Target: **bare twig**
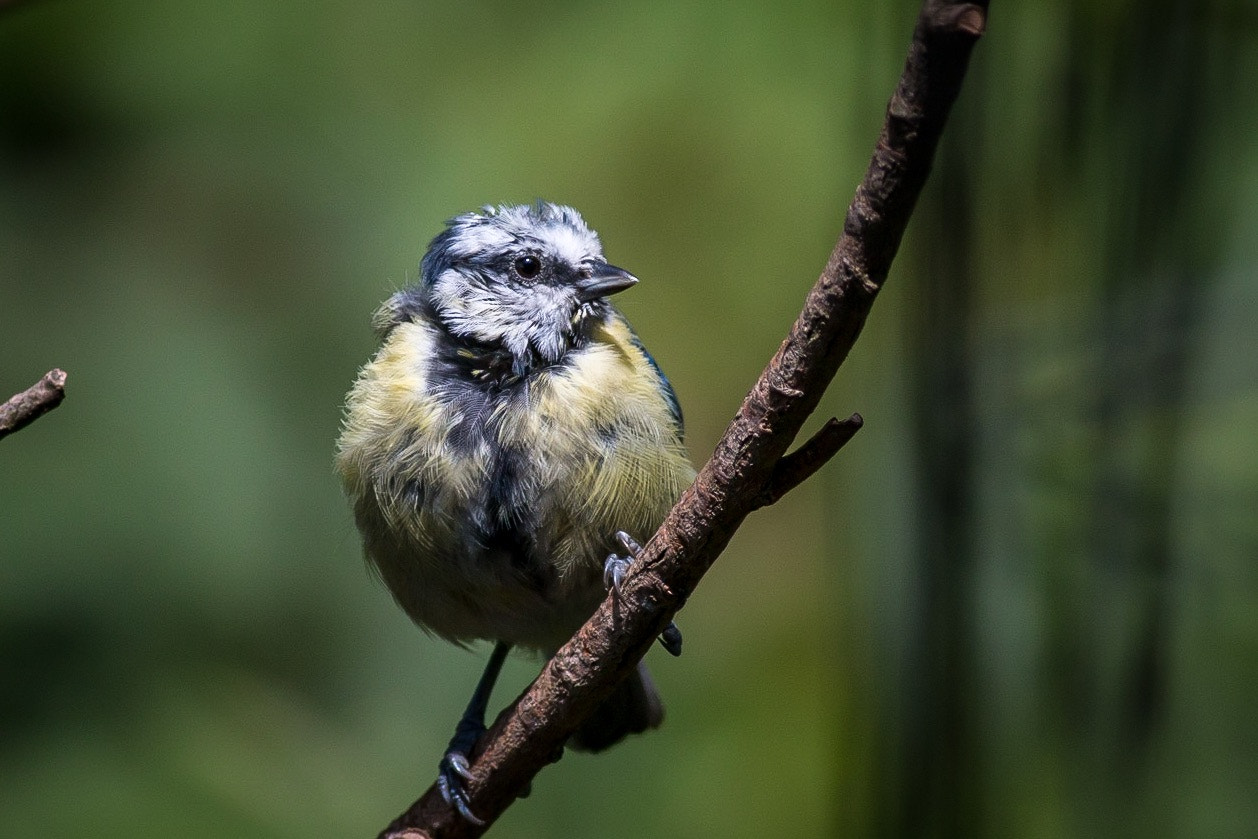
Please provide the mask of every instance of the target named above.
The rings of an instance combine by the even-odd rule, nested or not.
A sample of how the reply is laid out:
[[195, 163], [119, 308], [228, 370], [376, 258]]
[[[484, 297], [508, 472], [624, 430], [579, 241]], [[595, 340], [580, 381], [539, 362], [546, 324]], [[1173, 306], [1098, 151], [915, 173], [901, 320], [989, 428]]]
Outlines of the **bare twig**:
[[853, 414], [846, 420], [830, 419], [808, 440], [795, 451], [785, 455], [779, 460], [753, 508], [770, 506], [825, 465], [863, 426], [863, 419], [860, 414]]
[[[843, 232], [790, 333], [745, 400], [710, 459], [646, 547], [614, 597], [608, 597], [579, 633], [552, 658], [530, 688], [502, 713], [478, 746], [469, 787], [472, 809], [491, 824], [544, 766], [559, 754], [568, 736], [635, 666], [689, 595], [749, 512], [780, 495], [820, 467], [859, 426], [858, 418], [830, 425], [788, 458], [785, 452], [854, 343], [883, 282], [931, 166], [934, 151], [965, 72], [972, 46], [985, 27], [986, 4], [926, 0], [918, 20], [906, 65], [888, 109], [871, 163], [846, 215]], [[480, 836], [486, 828], [460, 818], [433, 787], [380, 835], [392, 839]]]
[[19, 430], [59, 405], [65, 397], [64, 388], [67, 376], [65, 372], [59, 369], [54, 369], [47, 373], [35, 384], [26, 390], [13, 396], [0, 407], [0, 438]]

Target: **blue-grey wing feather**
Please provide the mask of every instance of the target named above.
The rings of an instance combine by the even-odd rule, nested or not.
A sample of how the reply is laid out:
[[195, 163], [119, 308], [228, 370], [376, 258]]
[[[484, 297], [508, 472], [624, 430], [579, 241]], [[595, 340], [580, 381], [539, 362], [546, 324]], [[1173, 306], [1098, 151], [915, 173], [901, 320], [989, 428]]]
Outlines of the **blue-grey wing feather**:
[[642, 352], [645, 358], [657, 376], [661, 391], [669, 407], [679, 442], [684, 439], [684, 419], [681, 406], [674, 390], [658, 363], [647, 349], [637, 334], [630, 327], [631, 340], [634, 346]]

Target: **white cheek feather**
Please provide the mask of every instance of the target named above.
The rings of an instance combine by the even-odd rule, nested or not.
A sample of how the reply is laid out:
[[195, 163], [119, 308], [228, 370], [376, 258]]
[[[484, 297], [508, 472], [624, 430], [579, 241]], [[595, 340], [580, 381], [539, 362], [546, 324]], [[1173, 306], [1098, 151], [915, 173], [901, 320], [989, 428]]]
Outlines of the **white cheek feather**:
[[501, 341], [513, 352], [523, 352], [527, 345], [527, 338], [516, 325], [516, 314], [502, 306], [498, 299], [486, 289], [470, 283], [455, 270], [451, 269], [438, 276], [432, 285], [432, 300], [452, 332], [487, 342]]
[[571, 318], [576, 304], [569, 290], [539, 285], [527, 297], [519, 299], [516, 311], [519, 323], [525, 324], [529, 342], [543, 358], [553, 361], [558, 360], [562, 355], [571, 332]]
[[561, 357], [572, 329], [571, 320], [577, 304], [570, 290], [543, 285], [535, 286], [526, 293], [508, 290], [506, 297], [469, 281], [452, 268], [437, 277], [432, 286], [432, 299], [451, 331], [489, 343], [501, 342], [513, 354], [524, 356], [532, 349], [544, 358], [554, 362]]

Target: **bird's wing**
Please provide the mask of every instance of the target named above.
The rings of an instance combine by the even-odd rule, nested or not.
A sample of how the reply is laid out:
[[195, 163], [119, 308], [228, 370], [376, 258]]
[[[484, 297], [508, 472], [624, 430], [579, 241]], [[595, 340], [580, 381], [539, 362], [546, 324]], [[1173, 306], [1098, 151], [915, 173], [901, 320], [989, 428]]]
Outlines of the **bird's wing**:
[[672, 417], [679, 442], [684, 440], [684, 419], [681, 406], [674, 390], [658, 363], [647, 349], [635, 331], [629, 326], [630, 341], [643, 355], [645, 359], [656, 374], [661, 392], [669, 408]]

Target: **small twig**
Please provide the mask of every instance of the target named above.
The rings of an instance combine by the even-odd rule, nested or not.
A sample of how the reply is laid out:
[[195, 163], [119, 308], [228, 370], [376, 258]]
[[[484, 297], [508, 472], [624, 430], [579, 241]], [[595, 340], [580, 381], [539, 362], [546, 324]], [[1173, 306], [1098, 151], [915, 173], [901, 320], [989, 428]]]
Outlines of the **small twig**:
[[863, 418], [856, 412], [846, 420], [830, 419], [807, 441], [797, 449], [781, 458], [773, 470], [765, 487], [756, 501], [756, 508], [772, 505], [826, 464], [863, 426]]
[[65, 396], [66, 373], [59, 369], [53, 369], [44, 375], [36, 384], [12, 397], [0, 407], [0, 439], [28, 425], [36, 419], [60, 405]]
[[759, 505], [776, 481], [782, 491], [825, 460], [820, 456], [856, 429], [853, 419], [825, 431], [789, 458], [785, 452], [854, 344], [887, 273], [930, 169], [936, 145], [966, 70], [972, 47], [985, 26], [987, 4], [924, 0], [903, 74], [890, 102], [872, 160], [846, 215], [843, 233], [788, 336], [744, 402], [707, 464], [639, 555], [616, 596], [607, 598], [578, 634], [553, 656], [529, 689], [502, 713], [477, 747], [468, 788], [472, 810], [487, 822], [476, 826], [458, 816], [433, 786], [380, 835], [389, 839], [479, 837], [560, 751], [567, 738], [635, 667], [690, 594], [746, 516]]

